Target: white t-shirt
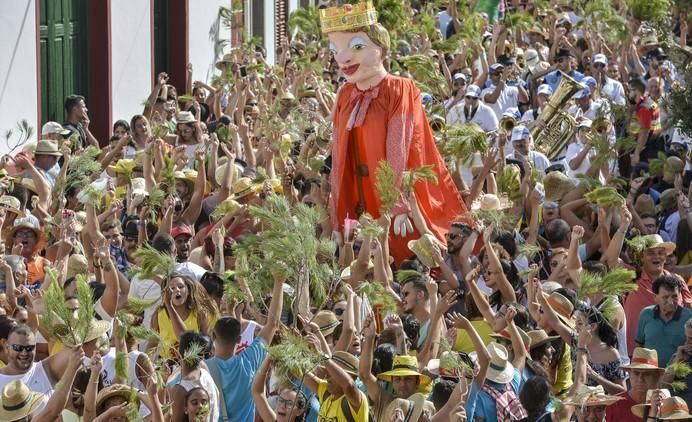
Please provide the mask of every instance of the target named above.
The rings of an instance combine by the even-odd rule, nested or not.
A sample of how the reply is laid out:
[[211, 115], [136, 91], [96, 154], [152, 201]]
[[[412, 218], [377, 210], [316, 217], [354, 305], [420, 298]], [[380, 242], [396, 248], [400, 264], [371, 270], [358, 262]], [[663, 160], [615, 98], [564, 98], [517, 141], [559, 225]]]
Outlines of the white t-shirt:
[[626, 104], [626, 101], [624, 89], [620, 82], [610, 78], [606, 77], [605, 82], [601, 88], [601, 95], [608, 98], [618, 105], [623, 106]]
[[[487, 105], [480, 101], [478, 101], [478, 108], [472, 117], [469, 112], [470, 121], [479, 125], [485, 132], [491, 132], [498, 129], [498, 119], [492, 109]], [[448, 125], [458, 124], [462, 124], [467, 122], [466, 116], [464, 112], [465, 102], [462, 101], [451, 108], [448, 113], [446, 119]]]
[[43, 366], [43, 361], [38, 362], [34, 362], [26, 373], [17, 375], [10, 375], [0, 374], [0, 392], [8, 384], [13, 381], [18, 380], [22, 381], [31, 391], [36, 392], [43, 393], [44, 396], [40, 406], [36, 410], [33, 414], [37, 414], [41, 412], [54, 392], [53, 386]]
[[176, 263], [174, 267], [175, 271], [187, 276], [199, 282], [200, 282], [202, 277], [207, 271], [207, 270], [200, 266], [194, 263], [188, 261], [181, 263]]
[[[142, 325], [150, 328], [154, 313], [155, 314], [161, 303], [161, 285], [150, 279], [140, 279], [136, 276], [134, 276], [131, 282], [128, 296], [131, 297], [146, 301], [156, 301], [144, 311], [143, 321]], [[140, 351], [146, 351], [148, 342], [145, 340], [141, 340], [138, 347]]]
[[[499, 120], [504, 112], [510, 108], [518, 108], [518, 98], [519, 92], [517, 86], [509, 86], [505, 85], [495, 103], [486, 103], [494, 112], [498, 120]], [[486, 95], [491, 94], [495, 91], [495, 86], [491, 85], [490, 87], [484, 89], [481, 93], [481, 98], [484, 102]]]
[[[528, 161], [532, 164], [533, 168], [538, 170], [544, 174], [546, 169], [552, 164], [545, 155], [537, 151], [529, 151], [528, 156]], [[506, 155], [506, 158], [520, 160], [513, 151], [511, 154]]]
[[585, 175], [591, 166], [591, 162], [590, 158], [594, 156], [594, 150], [591, 150], [584, 158], [579, 167], [573, 170], [572, 169], [569, 164], [571, 160], [575, 158], [585, 147], [585, 145], [577, 141], [570, 144], [567, 148], [566, 156], [565, 158], [567, 174], [570, 177], [574, 178], [577, 174], [581, 174]]

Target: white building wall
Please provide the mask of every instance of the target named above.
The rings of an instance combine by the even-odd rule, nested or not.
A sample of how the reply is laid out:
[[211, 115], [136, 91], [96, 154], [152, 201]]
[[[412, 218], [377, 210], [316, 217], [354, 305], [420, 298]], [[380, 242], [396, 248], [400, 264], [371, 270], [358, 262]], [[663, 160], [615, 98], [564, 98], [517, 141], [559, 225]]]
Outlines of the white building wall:
[[[231, 31], [219, 20], [219, 6], [230, 7], [231, 2], [227, 0], [191, 0], [189, 4], [188, 22], [189, 28], [189, 60], [193, 67], [193, 80], [209, 82], [215, 71], [214, 63], [230, 50]], [[223, 46], [219, 44], [220, 39], [230, 41]]]
[[152, 31], [151, 0], [119, 0], [111, 2], [111, 75], [112, 121], [123, 119], [129, 121], [133, 115], [141, 113], [143, 109], [143, 102], [150, 94], [154, 77], [153, 72], [151, 35]]
[[275, 9], [275, 5], [273, 0], [264, 0], [264, 45], [266, 52], [266, 62], [270, 64], [275, 64], [275, 53], [276, 49], [275, 40], [275, 20], [276, 16]]
[[17, 133], [16, 125], [18, 121], [26, 119], [30, 125], [34, 127], [34, 135], [32, 139], [36, 140], [36, 133], [40, 132], [38, 112], [37, 51], [36, 38], [36, 0], [12, 0], [3, 3], [2, 13], [0, 13], [0, 26], [3, 34], [0, 38], [0, 97], [0, 153], [5, 153], [9, 149], [4, 136], [5, 132], [9, 129], [13, 129]]

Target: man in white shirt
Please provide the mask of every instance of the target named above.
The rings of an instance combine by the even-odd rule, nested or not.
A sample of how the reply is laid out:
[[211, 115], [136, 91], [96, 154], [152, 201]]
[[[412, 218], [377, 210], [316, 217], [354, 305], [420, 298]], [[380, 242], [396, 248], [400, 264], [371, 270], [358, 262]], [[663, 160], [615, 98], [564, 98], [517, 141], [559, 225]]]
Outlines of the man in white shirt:
[[522, 161], [528, 161], [531, 165], [542, 173], [548, 168], [551, 164], [547, 157], [540, 152], [530, 150], [531, 136], [529, 129], [523, 125], [518, 125], [512, 130], [511, 141], [514, 151], [506, 156], [506, 158]]
[[490, 107], [479, 100], [481, 92], [479, 87], [475, 85], [469, 85], [466, 90], [464, 100], [450, 109], [446, 119], [448, 125], [461, 124], [468, 122], [472, 122], [478, 124], [484, 131], [489, 132], [497, 130], [498, 126], [498, 118]]
[[623, 107], [626, 104], [624, 88], [620, 82], [607, 77], [608, 61], [607, 57], [603, 54], [597, 54], [593, 56], [592, 63], [592, 71], [597, 82], [601, 97], [605, 98]]
[[489, 75], [492, 85], [484, 90], [481, 94], [483, 101], [491, 107], [498, 119], [499, 119], [507, 108], [518, 108], [519, 102], [525, 103], [528, 102], [528, 96], [522, 85], [510, 86], [506, 83], [505, 67], [498, 62], [490, 66]]
[[[576, 140], [568, 146], [565, 159], [567, 163], [567, 175], [574, 179], [579, 174], [586, 175], [591, 166], [591, 160], [594, 156], [595, 152], [588, 141], [587, 135], [591, 130], [592, 121], [588, 119], [582, 119], [577, 126]], [[600, 170], [598, 174], [600, 175]]]
[[537, 90], [537, 108], [530, 109], [525, 112], [521, 118], [521, 122], [526, 124], [529, 127], [531, 127], [543, 110], [544, 106], [548, 101], [553, 92], [548, 84], [541, 84]]

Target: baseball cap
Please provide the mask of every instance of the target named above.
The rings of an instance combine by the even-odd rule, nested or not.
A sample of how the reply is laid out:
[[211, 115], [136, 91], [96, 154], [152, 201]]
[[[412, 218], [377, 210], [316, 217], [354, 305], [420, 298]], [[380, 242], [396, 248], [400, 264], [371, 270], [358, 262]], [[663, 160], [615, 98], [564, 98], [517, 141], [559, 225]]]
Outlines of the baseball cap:
[[465, 74], [460, 72], [453, 74], [453, 81], [462, 80], [465, 82], [467, 82], [467, 78]]
[[489, 69], [491, 73], [498, 72], [499, 72], [505, 69], [503, 65], [499, 63], [494, 63], [496, 64], [491, 65]]
[[514, 107], [509, 107], [503, 112], [502, 117], [509, 117], [517, 119], [517, 120], [521, 118], [521, 114], [518, 108]]
[[42, 128], [41, 135], [46, 136], [52, 134], [59, 134], [65, 136], [70, 134], [71, 132], [70, 130], [66, 129], [59, 123], [53, 121], [49, 121], [44, 124]]
[[590, 76], [586, 76], [581, 80], [581, 84], [584, 85], [588, 86], [590, 88], [594, 88], [597, 86], [597, 82], [596, 79]]
[[553, 91], [551, 87], [547, 84], [542, 84], [538, 87], [537, 94], [541, 94], [552, 95], [553, 93]]
[[608, 65], [608, 61], [607, 57], [603, 54], [597, 54], [593, 56], [592, 61], [593, 64], [600, 63], [605, 64], [603, 65]]
[[528, 128], [526, 126], [522, 125], [517, 125], [519, 126], [514, 127], [511, 134], [511, 141], [522, 140], [527, 137], [530, 136], [530, 132]]
[[193, 235], [192, 231], [189, 226], [183, 225], [182, 225], [174, 227], [171, 231], [171, 235], [174, 239], [181, 235], [186, 235], [191, 236]]
[[476, 85], [469, 85], [466, 90], [465, 92], [465, 96], [470, 96], [476, 98], [480, 97], [481, 92], [480, 88]]
[[425, 104], [432, 102], [433, 98], [431, 94], [427, 93], [422, 93], [421, 96], [422, 103]]
[[591, 92], [589, 88], [587, 87], [583, 87], [582, 89], [575, 94], [573, 98], [576, 99], [582, 99], [588, 96]]

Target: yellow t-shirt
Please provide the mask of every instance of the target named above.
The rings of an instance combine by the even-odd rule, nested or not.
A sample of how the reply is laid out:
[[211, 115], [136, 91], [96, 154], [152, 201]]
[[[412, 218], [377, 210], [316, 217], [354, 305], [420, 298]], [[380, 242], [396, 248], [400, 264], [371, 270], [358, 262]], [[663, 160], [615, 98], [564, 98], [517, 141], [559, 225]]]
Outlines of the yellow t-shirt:
[[[320, 404], [320, 412], [317, 418], [317, 422], [348, 422], [342, 411], [342, 400], [347, 400], [345, 396], [335, 399], [328, 394], [327, 389], [328, 381], [321, 381], [319, 384], [317, 394]], [[359, 390], [362, 398], [360, 409], [354, 409], [348, 402], [348, 408], [351, 412], [352, 418], [351, 420], [357, 422], [367, 422], [369, 410], [368, 400], [365, 394]]]
[[[452, 349], [457, 352], [462, 352], [469, 353], [474, 351], [475, 349], [471, 340], [465, 330], [458, 329], [455, 342]], [[483, 342], [486, 345], [494, 341], [494, 340], [491, 336], [494, 332], [490, 324], [484, 320], [473, 320], [469, 322], [475, 329], [477, 331]]]
[[[165, 359], [169, 359], [174, 357], [177, 355], [173, 351], [178, 349], [179, 341], [173, 329], [171, 321], [165, 308], [160, 308], [157, 315], [158, 319], [158, 324], [161, 341], [160, 356]], [[195, 331], [199, 331], [199, 326], [196, 311], [192, 310], [189, 314], [187, 318], [183, 321], [187, 330]]]
[[553, 393], [557, 398], [564, 399], [573, 383], [572, 374], [571, 347], [565, 343], [564, 351], [557, 368], [556, 379], [552, 389]]

